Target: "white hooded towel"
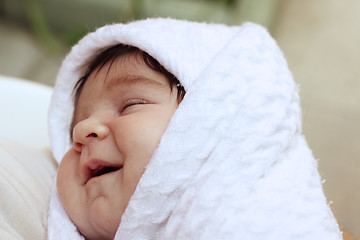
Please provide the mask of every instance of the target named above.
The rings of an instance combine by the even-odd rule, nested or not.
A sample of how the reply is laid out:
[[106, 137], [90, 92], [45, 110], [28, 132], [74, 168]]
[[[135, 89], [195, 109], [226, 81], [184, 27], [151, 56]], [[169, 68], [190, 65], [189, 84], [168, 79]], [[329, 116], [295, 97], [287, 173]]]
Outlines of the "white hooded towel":
[[[69, 130], [73, 111], [72, 91], [81, 74], [80, 69], [98, 50], [120, 43], [135, 46], [148, 53], [179, 79], [186, 91], [185, 97], [176, 111], [130, 201], [119, 226], [115, 239], [275, 239], [312, 239], [336, 240], [341, 239], [341, 234], [324, 196], [316, 162], [301, 133], [301, 114], [297, 87], [293, 80], [281, 51], [265, 29], [255, 24], [247, 23], [239, 27], [230, 27], [222, 25], [190, 22], [170, 19], [149, 19], [126, 24], [116, 24], [103, 27], [85, 37], [76, 45], [65, 59], [58, 76], [49, 114], [49, 122], [53, 153], [59, 163], [70, 146]], [[49, 224], [49, 239], [83, 239], [63, 209], [55, 187], [50, 205]]]

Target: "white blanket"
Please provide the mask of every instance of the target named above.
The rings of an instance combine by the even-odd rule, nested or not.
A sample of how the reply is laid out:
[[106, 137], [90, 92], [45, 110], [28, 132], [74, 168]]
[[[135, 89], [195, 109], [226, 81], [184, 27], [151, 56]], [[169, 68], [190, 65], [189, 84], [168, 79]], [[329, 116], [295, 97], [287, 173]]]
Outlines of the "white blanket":
[[[53, 152], [58, 162], [70, 147], [69, 130], [73, 109], [71, 94], [75, 83], [80, 77], [79, 69], [97, 50], [119, 43], [133, 45], [149, 53], [180, 80], [186, 91], [186, 95], [172, 119], [135, 192], [121, 220], [115, 239], [277, 239], [313, 239], [330, 240], [341, 239], [341, 233], [324, 196], [316, 162], [301, 133], [301, 116], [298, 91], [282, 54], [275, 42], [262, 27], [249, 23], [237, 27], [164, 19], [149, 19], [124, 25], [120, 24], [106, 26], [88, 35], [75, 46], [65, 60], [58, 76], [49, 114], [50, 132]], [[82, 239], [65, 212], [57, 196], [57, 191], [55, 186], [50, 206], [49, 225], [49, 239]]]

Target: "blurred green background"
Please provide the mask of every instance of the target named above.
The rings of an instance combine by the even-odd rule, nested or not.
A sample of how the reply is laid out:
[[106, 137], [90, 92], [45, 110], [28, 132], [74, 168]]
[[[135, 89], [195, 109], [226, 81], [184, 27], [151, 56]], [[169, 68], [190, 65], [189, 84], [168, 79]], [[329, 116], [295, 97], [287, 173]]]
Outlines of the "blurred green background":
[[91, 0], [0, 0], [0, 75], [13, 76], [53, 86], [62, 60], [71, 47], [75, 43], [85, 34], [105, 24], [128, 21], [150, 17], [171, 17], [183, 19], [239, 25], [245, 21], [253, 21], [265, 26], [278, 42], [286, 57], [295, 80], [299, 84], [303, 115], [303, 131], [315, 156], [319, 161], [319, 169], [322, 177], [328, 180], [324, 184], [325, 191], [334, 213], [342, 227], [360, 239], [360, 117], [360, 0], [196, 0], [105, 0], [101, 1]]
[[254, 21], [271, 28], [280, 0], [168, 0], [107, 0], [103, 1], [87, 0], [4, 0], [0, 5], [1, 11], [5, 18], [21, 24], [25, 27], [32, 30], [40, 43], [44, 46], [50, 49], [58, 48], [59, 44], [72, 45], [87, 32], [108, 23], [119, 22], [124, 22], [151, 17], [170, 17], [199, 21], [219, 22], [229, 24], [238, 24], [246, 20]]

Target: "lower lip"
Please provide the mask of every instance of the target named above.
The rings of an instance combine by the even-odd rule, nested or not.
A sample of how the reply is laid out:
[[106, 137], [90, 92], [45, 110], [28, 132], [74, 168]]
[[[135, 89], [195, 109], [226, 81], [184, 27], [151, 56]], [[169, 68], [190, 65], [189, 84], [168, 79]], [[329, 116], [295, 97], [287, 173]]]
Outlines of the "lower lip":
[[110, 172], [97, 176], [91, 178], [84, 184], [86, 185], [95, 181], [102, 179], [102, 177], [111, 176], [111, 175], [116, 173], [120, 171], [118, 170], [121, 170], [121, 167], [120, 169]]

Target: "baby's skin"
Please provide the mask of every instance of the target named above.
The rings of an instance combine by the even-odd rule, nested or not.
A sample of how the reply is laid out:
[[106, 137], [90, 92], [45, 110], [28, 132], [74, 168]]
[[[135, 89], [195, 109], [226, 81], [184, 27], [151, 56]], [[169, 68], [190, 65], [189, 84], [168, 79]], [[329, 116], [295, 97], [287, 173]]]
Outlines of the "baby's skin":
[[72, 135], [73, 146], [65, 155], [60, 164], [57, 180], [58, 193], [66, 211], [82, 235], [89, 239], [113, 239], [120, 223], [123, 214], [147, 165], [159, 143], [162, 136], [165, 131], [170, 120], [178, 105], [176, 88], [170, 86], [168, 79], [162, 74], [149, 68], [143, 61], [140, 53], [133, 53], [118, 57], [114, 62], [105, 64], [101, 69], [97, 69], [91, 73], [82, 89], [75, 107]]

